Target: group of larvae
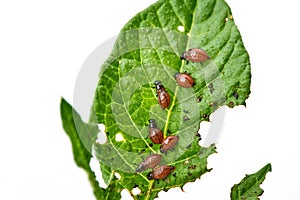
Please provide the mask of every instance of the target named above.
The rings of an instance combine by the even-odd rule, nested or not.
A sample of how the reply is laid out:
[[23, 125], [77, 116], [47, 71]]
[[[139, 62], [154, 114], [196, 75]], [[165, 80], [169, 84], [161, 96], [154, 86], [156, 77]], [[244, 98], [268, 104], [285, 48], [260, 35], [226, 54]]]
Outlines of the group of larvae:
[[[167, 178], [169, 174], [175, 170], [174, 166], [165, 165], [158, 167], [156, 166], [160, 165], [162, 158], [162, 154], [151, 154], [144, 159], [137, 167], [136, 172], [142, 172], [149, 169], [153, 169], [147, 176], [148, 180], [153, 180], [163, 179]], [[149, 134], [148, 136], [153, 143], [161, 145], [160, 150], [161, 153], [167, 153], [167, 151], [171, 150], [175, 147], [178, 142], [179, 138], [178, 136], [169, 136], [165, 138], [163, 132], [157, 126], [155, 119], [150, 119], [149, 121], [148, 130]], [[183, 60], [194, 62], [202, 62], [211, 59], [204, 50], [197, 48], [187, 50], [179, 57]], [[170, 96], [160, 81], [155, 81], [155, 85], [157, 94], [158, 102], [160, 106], [163, 110], [169, 107], [170, 103]], [[175, 75], [175, 79], [178, 85], [182, 87], [187, 88], [193, 87], [195, 82], [191, 76], [187, 73], [181, 73], [177, 72]]]

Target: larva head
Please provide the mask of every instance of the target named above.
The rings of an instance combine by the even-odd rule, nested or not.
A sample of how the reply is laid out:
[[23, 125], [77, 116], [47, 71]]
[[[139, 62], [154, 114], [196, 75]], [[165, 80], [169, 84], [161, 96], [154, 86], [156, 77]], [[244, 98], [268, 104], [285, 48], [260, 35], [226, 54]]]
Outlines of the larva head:
[[156, 123], [155, 119], [149, 119], [149, 123], [151, 124], [152, 123]]
[[148, 180], [153, 180], [154, 179], [153, 174], [153, 172], [149, 172], [147, 175]]
[[153, 83], [157, 86], [157, 85], [161, 85], [161, 81], [157, 80]]
[[141, 172], [145, 170], [145, 169], [143, 164], [139, 164], [136, 170], [136, 172]]
[[186, 60], [185, 56], [186, 58], [186, 52], [184, 52], [184, 53], [180, 55], [180, 59], [182, 60]]

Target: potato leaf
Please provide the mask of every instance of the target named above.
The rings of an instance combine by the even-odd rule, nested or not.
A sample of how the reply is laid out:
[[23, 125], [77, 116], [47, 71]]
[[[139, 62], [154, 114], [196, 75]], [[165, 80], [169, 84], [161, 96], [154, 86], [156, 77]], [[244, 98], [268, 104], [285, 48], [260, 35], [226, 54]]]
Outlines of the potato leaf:
[[62, 124], [65, 131], [69, 137], [71, 141], [73, 150], [74, 158], [76, 164], [87, 172], [89, 179], [94, 191], [95, 197], [98, 199], [108, 200], [113, 199], [120, 199], [121, 195], [120, 194], [120, 189], [116, 185], [116, 177], [111, 182], [111, 188], [105, 190], [99, 187], [99, 184], [94, 173], [91, 169], [89, 164], [92, 157], [91, 153], [87, 150], [78, 134], [78, 130], [82, 130], [88, 135], [93, 135], [97, 134], [97, 130], [95, 133], [95, 129], [82, 121], [79, 115], [65, 99], [61, 99], [60, 109], [61, 113]]
[[[141, 192], [137, 196], [131, 193], [134, 199], [154, 199], [161, 190], [166, 191], [173, 187], [182, 187], [188, 182], [194, 181], [207, 171], [207, 157], [216, 151], [214, 146], [204, 148], [199, 145], [198, 131], [200, 122], [209, 120], [210, 114], [223, 105], [233, 106], [244, 105], [250, 93], [250, 81], [251, 77], [249, 56], [245, 49], [239, 32], [235, 24], [229, 6], [222, 0], [160, 0], [135, 16], [124, 26], [120, 33], [110, 56], [101, 67], [89, 124], [83, 123], [75, 113], [73, 121], [68, 124], [76, 127], [77, 135], [73, 132], [69, 135], [73, 145], [75, 160], [83, 160], [85, 165], [80, 165], [91, 175], [90, 169], [85, 163], [90, 159], [90, 155], [83, 158], [87, 152], [82, 147], [94, 153], [100, 163], [103, 178], [109, 187], [105, 190], [100, 187], [99, 192], [103, 194], [96, 199], [100, 199], [109, 194], [118, 193], [113, 199], [118, 199], [120, 190], [125, 189], [131, 192], [133, 188], [139, 188]], [[153, 144], [148, 137], [148, 130], [147, 123], [150, 118], [156, 119], [159, 128], [163, 130], [164, 136], [175, 135], [179, 136], [179, 141], [173, 150], [163, 156], [161, 165], [170, 165], [176, 168], [165, 180], [148, 180], [147, 175], [151, 170], [136, 174], [136, 169], [146, 156], [159, 152], [160, 145]], [[187, 62], [180, 59], [180, 54], [191, 48], [200, 48], [207, 52], [211, 59], [200, 63]], [[154, 84], [155, 80], [160, 80], [171, 97], [171, 105], [163, 111], [158, 104]], [[174, 76], [176, 72], [188, 72], [195, 81], [194, 88], [182, 88], [177, 85]], [[107, 137], [107, 141], [104, 145], [97, 142], [97, 124], [105, 124], [105, 133]], [[121, 176], [117, 179], [113, 178], [116, 174]], [[78, 137], [82, 142], [79, 146]]]
[[231, 190], [231, 200], [258, 200], [260, 195], [262, 195], [264, 191], [260, 188], [260, 184], [264, 181], [265, 177], [268, 172], [271, 172], [271, 164], [267, 164], [267, 165], [262, 168], [262, 169], [255, 173], [250, 175], [246, 175], [246, 176], [240, 183], [233, 186]]

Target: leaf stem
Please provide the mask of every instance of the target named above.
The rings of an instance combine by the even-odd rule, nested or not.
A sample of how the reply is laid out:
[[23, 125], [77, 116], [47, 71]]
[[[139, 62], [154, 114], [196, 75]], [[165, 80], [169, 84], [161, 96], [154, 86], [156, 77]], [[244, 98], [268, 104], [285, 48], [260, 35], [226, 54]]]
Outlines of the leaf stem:
[[150, 192], [152, 188], [154, 181], [155, 180], [151, 180], [150, 182], [149, 180], [149, 184], [147, 194], [145, 198], [145, 200], [149, 200], [150, 198]]
[[166, 134], [168, 130], [170, 117], [171, 117], [172, 110], [175, 104], [176, 99], [178, 90], [178, 86], [176, 86], [175, 92], [173, 98], [172, 103], [170, 107], [167, 112], [167, 116], [166, 123], [164, 130], [164, 137], [166, 137]]
[[[164, 136], [165, 138], [168, 130], [169, 124], [169, 122], [173, 108], [174, 108], [177, 96], [179, 86], [176, 86], [176, 87], [173, 98], [172, 99], [172, 103], [170, 107], [167, 112], [168, 112], [167, 115], [166, 124], [164, 130]], [[181, 73], [184, 65], [184, 61], [183, 62], [182, 60], [181, 65], [179, 70]]]

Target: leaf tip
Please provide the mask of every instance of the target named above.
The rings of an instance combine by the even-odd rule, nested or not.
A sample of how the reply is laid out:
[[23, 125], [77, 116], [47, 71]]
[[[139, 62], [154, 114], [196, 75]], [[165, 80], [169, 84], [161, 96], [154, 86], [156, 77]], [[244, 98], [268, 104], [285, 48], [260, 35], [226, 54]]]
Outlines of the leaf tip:
[[272, 167], [271, 163], [267, 163], [269, 164], [265, 165], [266, 166], [262, 168], [269, 172], [272, 172]]
[[64, 97], [60, 97], [60, 110], [61, 110], [66, 106], [70, 106], [70, 104], [66, 101]]

